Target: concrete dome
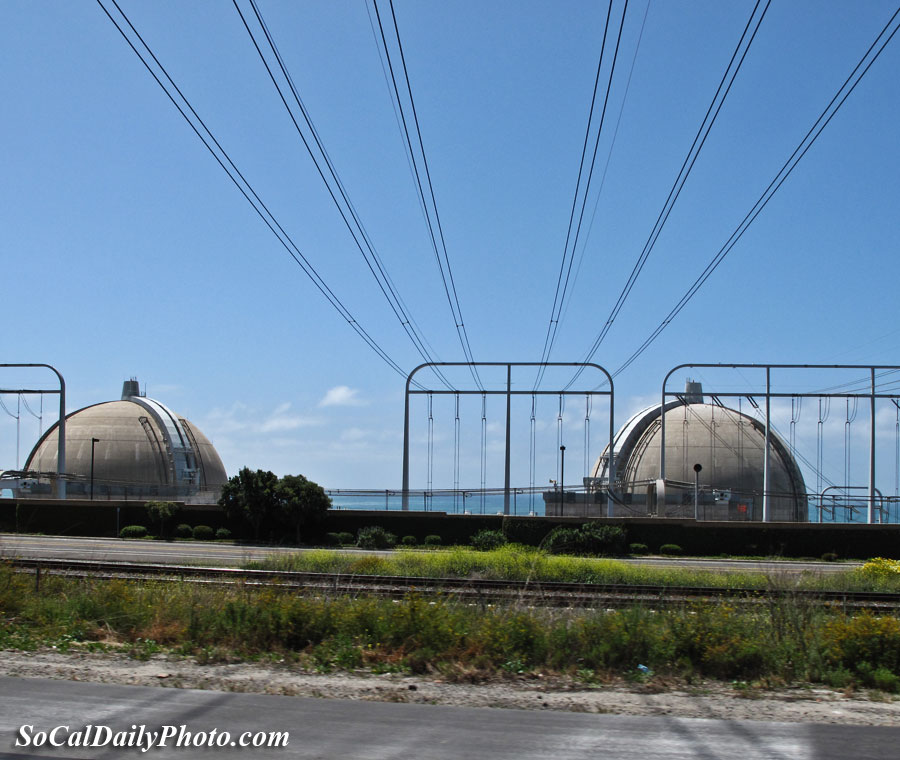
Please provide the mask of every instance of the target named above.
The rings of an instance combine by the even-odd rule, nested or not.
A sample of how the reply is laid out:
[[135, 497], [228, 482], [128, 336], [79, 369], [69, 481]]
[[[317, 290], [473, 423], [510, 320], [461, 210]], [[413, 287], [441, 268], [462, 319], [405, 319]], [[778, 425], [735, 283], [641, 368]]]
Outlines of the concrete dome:
[[[762, 516], [765, 429], [763, 423], [738, 411], [688, 397], [666, 404], [665, 419], [666, 452], [665, 467], [665, 510], [667, 516], [693, 516], [694, 464], [702, 465], [699, 480], [701, 487], [700, 519], [760, 520]], [[636, 514], [658, 513], [656, 503], [661, 441], [660, 404], [637, 413], [615, 435], [616, 478], [626, 505], [631, 504]], [[770, 430], [769, 508], [771, 521], [806, 521], [808, 517], [805, 485], [801, 473], [786, 444]], [[607, 475], [608, 455], [606, 451], [595, 463], [593, 476], [605, 479]]]
[[[88, 494], [91, 475], [92, 439], [96, 439], [93, 453], [95, 498], [120, 497], [147, 498], [160, 497], [206, 501], [212, 501], [227, 479], [223, 464], [213, 445], [197, 427], [158, 401], [138, 395], [136, 382], [126, 382], [122, 400], [96, 404], [69, 414], [66, 418], [66, 473], [68, 477], [67, 495], [77, 497]], [[24, 469], [38, 473], [56, 472], [57, 463], [58, 423], [46, 432], [29, 455]], [[204, 493], [208, 498], [190, 499]]]

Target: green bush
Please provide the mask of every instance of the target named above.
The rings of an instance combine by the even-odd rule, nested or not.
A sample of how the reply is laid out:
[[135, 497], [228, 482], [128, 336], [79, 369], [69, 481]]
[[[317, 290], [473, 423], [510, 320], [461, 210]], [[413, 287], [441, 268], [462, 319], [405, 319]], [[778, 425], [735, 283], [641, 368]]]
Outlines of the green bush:
[[619, 555], [624, 553], [626, 534], [624, 529], [619, 526], [594, 523], [587, 523], [577, 528], [570, 528], [562, 526], [557, 527], [547, 536], [544, 545], [548, 552], [559, 554], [595, 555]]
[[571, 528], [563, 526], [558, 526], [551, 531], [544, 541], [544, 548], [549, 552], [555, 554], [574, 554], [578, 553], [578, 530], [575, 528]]
[[140, 525], [129, 525], [122, 528], [119, 535], [122, 538], [143, 538], [147, 536], [148, 532], [144, 526]]
[[215, 534], [212, 528], [206, 525], [196, 525], [193, 530], [193, 538], [196, 540], [200, 540], [204, 541], [213, 540]]
[[166, 523], [180, 511], [181, 507], [179, 504], [169, 501], [148, 501], [145, 505], [149, 518], [152, 523], [158, 523], [160, 530], [159, 535], [163, 537], [166, 535]]
[[543, 518], [507, 516], [503, 518], [502, 527], [503, 532], [509, 542], [531, 546], [540, 546], [551, 530], [549, 525]]
[[672, 556], [677, 555], [681, 555], [683, 552], [682, 548], [676, 544], [667, 544], [660, 545], [659, 553], [663, 555], [668, 555]]
[[177, 525], [174, 531], [174, 536], [177, 538], [191, 538], [193, 535], [193, 531], [190, 525], [183, 523], [178, 525]]
[[414, 536], [410, 535], [405, 535], [401, 540], [401, 545], [409, 547], [414, 547], [418, 545], [418, 541]]
[[474, 549], [481, 551], [488, 551], [496, 549], [508, 543], [506, 537], [501, 531], [484, 529], [477, 532], [471, 539], [471, 544]]
[[615, 525], [604, 525], [596, 523], [587, 523], [580, 528], [585, 553], [597, 555], [620, 555], [625, 553], [626, 543], [626, 533], [623, 527]]
[[649, 553], [649, 548], [646, 544], [642, 543], [630, 543], [629, 546], [629, 553], [635, 555], [644, 555]]
[[895, 693], [900, 692], [900, 678], [888, 668], [884, 667], [880, 667], [874, 668], [867, 663], [861, 663], [856, 667], [858, 672], [864, 685], [887, 692]]
[[338, 533], [332, 532], [327, 532], [323, 537], [321, 543], [326, 546], [337, 546], [341, 544], [341, 541]]
[[821, 559], [824, 561], [833, 562], [838, 559], [838, 555], [834, 552], [827, 552], [821, 555]]
[[341, 545], [352, 544], [357, 543], [352, 533], [344, 531], [335, 534], [337, 538], [337, 543]]
[[382, 526], [369, 526], [359, 529], [357, 536], [357, 544], [360, 548], [373, 549], [389, 549], [396, 545], [397, 539], [395, 535], [387, 531]]
[[423, 542], [425, 546], [436, 547], [442, 545], [442, 540], [440, 536], [431, 534], [424, 537], [424, 542]]
[[232, 535], [231, 531], [228, 528], [221, 527], [215, 531], [215, 538], [218, 540], [226, 540], [231, 539]]

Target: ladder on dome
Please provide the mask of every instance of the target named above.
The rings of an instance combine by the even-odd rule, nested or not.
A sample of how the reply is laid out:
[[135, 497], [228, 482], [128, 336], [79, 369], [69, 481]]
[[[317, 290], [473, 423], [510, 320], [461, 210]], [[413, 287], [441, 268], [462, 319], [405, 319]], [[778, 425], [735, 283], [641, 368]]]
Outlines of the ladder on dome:
[[139, 420], [152, 446], [156, 450], [159, 455], [157, 462], [166, 461], [169, 463], [169, 467], [160, 467], [165, 484], [169, 482], [169, 472], [174, 472], [173, 467], [174, 463], [166, 450], [164, 450], [154, 429], [150, 422], [148, 417], [141, 415]]
[[197, 466], [195, 469], [199, 476], [199, 482], [194, 483], [202, 488], [206, 486], [205, 469], [204, 463], [200, 452], [200, 448], [197, 442], [192, 429], [185, 419], [181, 418], [179, 421], [191, 445], [193, 455], [196, 461]]

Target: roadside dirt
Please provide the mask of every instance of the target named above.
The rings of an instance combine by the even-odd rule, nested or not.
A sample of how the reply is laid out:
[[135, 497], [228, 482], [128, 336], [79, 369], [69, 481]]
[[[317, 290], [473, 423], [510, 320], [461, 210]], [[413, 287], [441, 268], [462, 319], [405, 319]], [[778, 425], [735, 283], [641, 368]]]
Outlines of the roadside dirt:
[[114, 653], [63, 653], [47, 650], [35, 652], [0, 651], [0, 675], [27, 678], [44, 678], [135, 685], [332, 698], [465, 706], [640, 715], [665, 715], [679, 717], [900, 726], [900, 699], [878, 693], [843, 693], [827, 689], [802, 687], [764, 690], [712, 682], [690, 685], [651, 679], [644, 683], [618, 683], [590, 686], [564, 678], [520, 676], [481, 684], [447, 683], [436, 678], [387, 674], [313, 674], [291, 665], [248, 663], [200, 665], [188, 658], [157, 654], [145, 662]]

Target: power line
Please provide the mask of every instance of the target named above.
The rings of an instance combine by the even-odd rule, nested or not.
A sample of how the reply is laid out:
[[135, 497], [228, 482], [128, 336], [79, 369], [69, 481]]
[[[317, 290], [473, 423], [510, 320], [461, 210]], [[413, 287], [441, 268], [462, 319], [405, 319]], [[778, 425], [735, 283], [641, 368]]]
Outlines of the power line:
[[[558, 331], [560, 318], [569, 284], [576, 250], [584, 216], [600, 140], [602, 132], [628, 7], [628, 0], [624, 2], [613, 59], [611, 64], [601, 113], [594, 143], [590, 165], [582, 192], [582, 182], [594, 116], [610, 21], [612, 13], [613, 0], [610, 0], [607, 13], [587, 124], [563, 254], [549, 323], [540, 361], [541, 365], [534, 385], [535, 389], [539, 386], [546, 369]], [[579, 196], [581, 196], [581, 206], [576, 224], [575, 219]]]
[[[120, 24], [101, 0], [96, 1], [153, 78], [245, 199], [291, 257], [301, 268], [330, 304], [374, 352], [392, 369], [403, 377], [408, 376], [358, 322], [352, 314], [334, 293], [276, 219], [215, 137], [115, 0], [110, 0], [133, 34], [183, 103], [179, 102]], [[192, 115], [196, 122], [192, 120], [187, 111]]]
[[[271, 51], [298, 107], [318, 151], [317, 155], [302, 129], [274, 73], [237, 1], [233, 0], [233, 4], [299, 136], [343, 221], [390, 307], [425, 363], [432, 363], [438, 360], [431, 352], [417, 324], [408, 311], [373, 244], [354, 207], [297, 89], [255, 0], [250, 0], [250, 4]], [[448, 389], [453, 387], [437, 367], [433, 370]]]
[[[866, 63], [871, 53], [888, 30], [900, 12], [898, 8], [865, 53], [801, 141], [754, 205], [706, 267], [669, 313], [634, 353], [613, 374], [614, 378], [637, 359], [674, 319], [693, 297], [737, 243], [749, 227], [762, 211], [859, 83], [900, 28], [896, 26], [886, 37], [874, 56]], [[866, 64], [852, 85], [848, 86], [863, 65]]]
[[[403, 127], [403, 132], [413, 165], [419, 199], [423, 207], [433, 249], [440, 273], [443, 286], [454, 321], [457, 333], [468, 367], [479, 390], [484, 390], [478, 374], [462, 314], [439, 214], [416, 109], [404, 53], [392, 0], [389, 0], [393, 27], [413, 123], [415, 128], [418, 150], [414, 149], [408, 120], [404, 108], [377, 0], [373, 0], [374, 9], [392, 85]], [[421, 156], [422, 170], [416, 157]]]
[[[761, 0], [757, 0], [740, 37], [671, 189], [628, 278], [606, 320], [583, 361], [588, 362], [593, 358], [611, 328], [632, 290], [646, 263], [693, 168], [740, 70], [769, 7], [771, 0], [767, 1], [760, 16], [756, 16]], [[570, 387], [582, 373], [580, 369], [566, 387]]]
[[[597, 215], [610, 163], [617, 139], [629, 93], [636, 62], [639, 53], [649, 11], [652, 0], [647, 1], [637, 40], [616, 122], [594, 204], [589, 225], [582, 244], [580, 253], [573, 278], [572, 286], [573, 290], [578, 279], [587, 249], [587, 242], [590, 238]], [[564, 322], [572, 301], [571, 297], [562, 312], [560, 323]]]

